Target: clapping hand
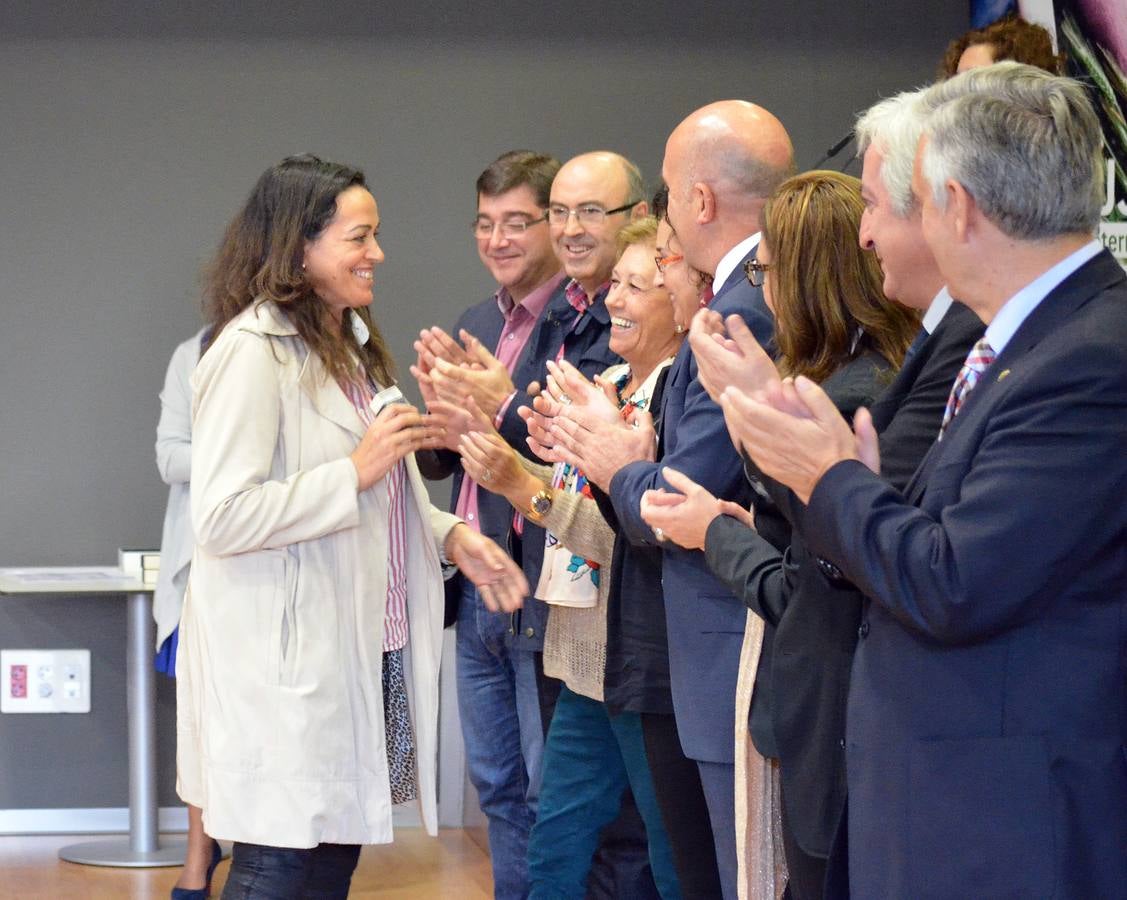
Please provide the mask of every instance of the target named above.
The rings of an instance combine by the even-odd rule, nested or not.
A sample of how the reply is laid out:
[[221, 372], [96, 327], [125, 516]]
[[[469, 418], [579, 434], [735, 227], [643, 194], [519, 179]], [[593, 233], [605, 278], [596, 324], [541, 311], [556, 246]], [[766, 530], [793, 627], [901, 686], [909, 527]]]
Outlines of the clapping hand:
[[551, 360], [547, 364], [549, 374], [546, 391], [551, 401], [552, 415], [567, 415], [573, 411], [571, 407], [582, 408], [589, 414], [611, 424], [621, 423], [621, 415], [615, 386], [598, 375], [593, 383], [565, 359], [557, 363]]
[[695, 314], [689, 331], [689, 342], [697, 363], [699, 381], [711, 398], [717, 403], [725, 387], [732, 386], [748, 392], [762, 389], [770, 380], [779, 378], [774, 363], [739, 315], [729, 315], [725, 321], [716, 311], [705, 308]]
[[544, 391], [533, 398], [533, 407], [523, 406], [518, 408], [517, 413], [525, 422], [527, 429], [526, 443], [535, 455], [545, 462], [553, 464], [564, 461], [555, 450], [554, 443], [550, 430], [554, 417], [542, 411], [552, 408], [552, 402]]
[[433, 365], [428, 374], [438, 398], [450, 402], [459, 402], [467, 395], [471, 395], [490, 420], [497, 415], [505, 401], [515, 390], [509, 371], [478, 339], [463, 329], [459, 335], [466, 349], [456, 352], [449, 348], [459, 346], [440, 329], [432, 328], [429, 332], [429, 343], [421, 338], [420, 342], [428, 352], [438, 349], [445, 351], [443, 355], [433, 355]]
[[860, 409], [854, 419], [855, 433], [822, 389], [807, 378], [801, 376], [795, 380], [773, 381], [763, 390], [748, 394], [734, 388], [724, 389], [720, 401], [729, 427], [763, 473], [787, 486], [806, 504], [819, 479], [833, 466], [847, 459], [859, 459], [872, 471], [879, 474], [880, 464], [877, 436], [868, 410]]
[[463, 436], [458, 447], [464, 470], [479, 485], [512, 501], [525, 502], [544, 486], [521, 465], [518, 455], [495, 431], [475, 431]]
[[441, 328], [435, 326], [421, 331], [413, 346], [417, 353], [420, 365], [426, 371], [432, 370], [440, 358], [454, 365], [467, 366], [472, 365], [472, 360], [466, 350]]
[[439, 358], [444, 359], [456, 365], [470, 365], [470, 360], [464, 349], [440, 328], [435, 327], [422, 330], [413, 345], [417, 355], [415, 364], [410, 367], [410, 372], [418, 383], [424, 402], [428, 408], [439, 397], [431, 375]]
[[471, 395], [465, 395], [459, 403], [437, 398], [429, 402], [428, 407], [431, 421], [440, 431], [440, 445], [448, 450], [459, 451], [462, 438], [466, 435], [475, 432], [491, 432], [495, 430], [491, 420], [485, 414]]
[[605, 420], [597, 413], [586, 408], [572, 405], [553, 419], [549, 430], [553, 454], [581, 469], [592, 483], [607, 491], [614, 476], [622, 467], [632, 462], [642, 460], [654, 461], [656, 452], [656, 435], [651, 414], [644, 410], [635, 410], [628, 421], [623, 421], [619, 415], [613, 423]]
[[532, 407], [522, 406], [517, 411], [526, 424], [528, 432], [527, 444], [536, 456], [548, 463], [574, 462], [574, 458], [566, 458], [555, 446], [556, 440], [551, 431], [552, 424], [560, 417], [566, 415], [576, 421], [588, 421], [587, 413], [617, 428], [622, 422], [617, 391], [613, 384], [597, 375], [592, 383], [570, 363], [549, 361], [547, 365], [548, 373], [543, 389], [534, 383], [529, 392], [533, 397]]

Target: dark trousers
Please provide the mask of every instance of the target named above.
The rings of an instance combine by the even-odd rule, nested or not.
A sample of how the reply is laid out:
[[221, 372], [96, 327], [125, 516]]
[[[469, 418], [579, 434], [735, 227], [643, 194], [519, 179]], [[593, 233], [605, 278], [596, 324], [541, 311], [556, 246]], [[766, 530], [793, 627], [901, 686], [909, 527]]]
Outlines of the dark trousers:
[[359, 858], [360, 845], [321, 844], [311, 849], [282, 848], [237, 842], [233, 846], [231, 867], [222, 895], [222, 900], [344, 900], [348, 895], [351, 879]]
[[787, 813], [785, 793], [781, 798], [783, 843], [788, 872], [788, 882], [785, 897], [791, 900], [824, 900], [827, 863], [826, 858], [810, 855], [801, 849], [795, 837]]
[[722, 891], [710, 818], [696, 763], [684, 756], [674, 716], [658, 714], [642, 714], [641, 719], [644, 743], [662, 819], [672, 847], [674, 863], [684, 900], [713, 900], [722, 896]]

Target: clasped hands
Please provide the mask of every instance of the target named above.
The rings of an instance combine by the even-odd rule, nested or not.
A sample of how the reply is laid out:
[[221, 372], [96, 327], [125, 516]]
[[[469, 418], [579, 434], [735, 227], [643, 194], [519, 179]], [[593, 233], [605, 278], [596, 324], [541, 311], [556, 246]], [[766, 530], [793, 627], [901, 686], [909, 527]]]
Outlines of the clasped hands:
[[654, 460], [656, 437], [650, 412], [636, 409], [627, 420], [623, 420], [615, 387], [597, 375], [592, 382], [567, 361], [547, 363], [548, 373], [544, 389], [534, 398], [532, 408], [522, 406], [517, 410], [528, 426], [528, 444], [535, 454], [547, 462], [566, 462], [582, 470], [589, 481], [607, 491], [612, 478], [624, 465], [637, 460]]
[[640, 506], [641, 517], [654, 531], [659, 540], [668, 540], [686, 549], [704, 549], [708, 528], [716, 517], [723, 515], [734, 517], [750, 528], [755, 528], [753, 511], [746, 509], [731, 501], [719, 499], [684, 474], [669, 467], [662, 467], [662, 475], [674, 491], [668, 491], [661, 488], [644, 492]]
[[422, 414], [412, 406], [404, 403], [393, 403], [381, 409], [350, 456], [357, 473], [357, 491], [362, 492], [380, 480], [403, 458], [421, 449], [431, 449], [439, 446], [442, 439], [441, 424], [436, 422], [432, 416]]

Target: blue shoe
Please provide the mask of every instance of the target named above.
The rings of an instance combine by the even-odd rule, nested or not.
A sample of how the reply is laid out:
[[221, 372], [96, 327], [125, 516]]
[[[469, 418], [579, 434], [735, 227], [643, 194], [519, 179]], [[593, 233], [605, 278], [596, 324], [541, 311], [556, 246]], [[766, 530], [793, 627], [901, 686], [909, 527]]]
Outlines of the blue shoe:
[[188, 889], [173, 886], [169, 900], [206, 900], [210, 895], [210, 888], [214, 871], [223, 857], [222, 849], [218, 841], [212, 840], [212, 858], [208, 868], [205, 887], [200, 889]]

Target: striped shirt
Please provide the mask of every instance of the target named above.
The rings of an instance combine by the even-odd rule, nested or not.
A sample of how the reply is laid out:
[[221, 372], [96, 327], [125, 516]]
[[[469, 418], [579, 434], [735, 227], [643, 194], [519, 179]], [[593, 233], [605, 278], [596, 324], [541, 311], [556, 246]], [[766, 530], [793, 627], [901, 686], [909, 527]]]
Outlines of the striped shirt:
[[[406, 602], [407, 598], [406, 471], [405, 463], [400, 459], [384, 478], [388, 496], [388, 528], [387, 591], [384, 624], [383, 652], [402, 649], [408, 642], [409, 633]], [[370, 426], [376, 417], [369, 406], [376, 393], [367, 378], [358, 374], [358, 379], [340, 385], [366, 426]]]

